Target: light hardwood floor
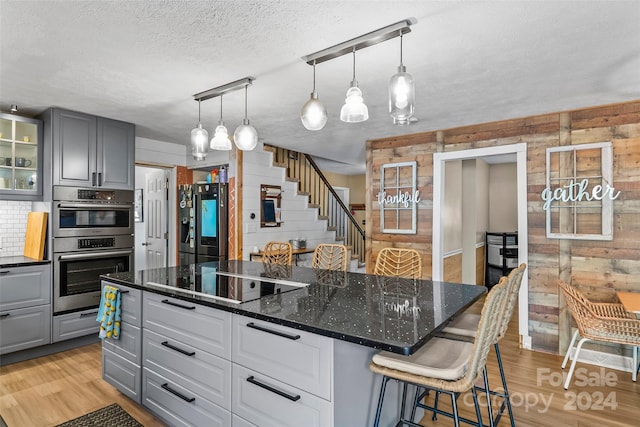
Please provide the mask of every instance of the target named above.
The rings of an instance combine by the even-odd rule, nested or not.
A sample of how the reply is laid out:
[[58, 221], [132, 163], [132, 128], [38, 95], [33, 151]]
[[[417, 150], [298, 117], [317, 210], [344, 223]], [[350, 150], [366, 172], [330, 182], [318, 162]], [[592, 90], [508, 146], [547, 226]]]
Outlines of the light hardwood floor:
[[[617, 426], [640, 426], [640, 382], [631, 382], [631, 373], [607, 369], [602, 370], [596, 366], [578, 363], [577, 368], [583, 368], [583, 374], [593, 376], [595, 381], [607, 376], [611, 385], [572, 385], [568, 391], [564, 390], [558, 378], [562, 373], [560, 356], [518, 349], [516, 314], [507, 335], [499, 344], [514, 408], [517, 427], [559, 426], [592, 427]], [[164, 425], [141, 407], [122, 395], [101, 379], [101, 351], [99, 343], [0, 368], [0, 413], [10, 427], [42, 427], [55, 425], [113, 403], [118, 403], [144, 426], [160, 426]], [[495, 355], [491, 351], [488, 362], [490, 381], [493, 386], [500, 384]], [[470, 396], [462, 395], [458, 402], [464, 415], [471, 419], [475, 417]], [[440, 415], [438, 421], [432, 422], [428, 416], [421, 423], [426, 426], [451, 426], [454, 422]], [[448, 398], [442, 397], [441, 408], [449, 408]], [[506, 417], [500, 421], [500, 426], [510, 425]], [[340, 427], [360, 427], [356, 426], [335, 426]]]

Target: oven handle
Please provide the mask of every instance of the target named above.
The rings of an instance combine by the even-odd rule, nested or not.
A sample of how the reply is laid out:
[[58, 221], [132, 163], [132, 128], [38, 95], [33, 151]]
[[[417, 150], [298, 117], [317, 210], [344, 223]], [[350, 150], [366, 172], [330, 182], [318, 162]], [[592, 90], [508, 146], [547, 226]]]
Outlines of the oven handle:
[[130, 250], [126, 251], [121, 251], [101, 252], [93, 254], [79, 254], [63, 255], [59, 255], [58, 260], [72, 260], [85, 259], [102, 258], [112, 256], [130, 255], [134, 252]]
[[129, 204], [111, 204], [107, 203], [103, 204], [95, 203], [58, 203], [57, 207], [60, 208], [67, 209], [71, 208], [72, 209], [115, 209], [131, 209], [133, 205]]

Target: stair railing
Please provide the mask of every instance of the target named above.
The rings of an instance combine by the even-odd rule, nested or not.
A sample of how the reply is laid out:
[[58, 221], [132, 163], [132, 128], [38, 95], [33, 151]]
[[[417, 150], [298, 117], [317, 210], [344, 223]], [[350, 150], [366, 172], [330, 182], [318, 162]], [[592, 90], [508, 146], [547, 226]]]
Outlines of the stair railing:
[[287, 171], [288, 180], [298, 182], [298, 193], [309, 196], [309, 206], [319, 208], [319, 218], [328, 220], [328, 229], [336, 232], [336, 239], [351, 248], [352, 256], [357, 256], [360, 265], [364, 264], [365, 250], [365, 232], [359, 225], [351, 213], [350, 209], [346, 206], [310, 155], [286, 149], [265, 144], [265, 149], [272, 152], [274, 157], [274, 165], [284, 167]]

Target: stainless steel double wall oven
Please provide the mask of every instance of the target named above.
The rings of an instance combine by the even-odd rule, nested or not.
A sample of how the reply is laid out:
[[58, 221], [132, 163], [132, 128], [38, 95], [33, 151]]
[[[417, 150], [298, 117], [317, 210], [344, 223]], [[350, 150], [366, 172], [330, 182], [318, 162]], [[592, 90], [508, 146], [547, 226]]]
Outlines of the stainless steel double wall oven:
[[53, 190], [52, 218], [54, 290], [54, 314], [58, 314], [95, 307], [99, 305], [101, 288], [99, 275], [111, 272], [125, 272], [134, 269], [134, 219], [133, 208], [134, 192], [127, 190], [112, 190], [55, 186]]

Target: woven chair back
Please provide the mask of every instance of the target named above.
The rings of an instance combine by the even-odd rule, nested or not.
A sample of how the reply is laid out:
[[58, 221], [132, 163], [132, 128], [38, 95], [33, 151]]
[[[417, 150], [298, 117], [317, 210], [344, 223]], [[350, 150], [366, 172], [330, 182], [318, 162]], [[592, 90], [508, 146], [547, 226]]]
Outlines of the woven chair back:
[[274, 264], [287, 265], [291, 265], [292, 259], [292, 247], [290, 243], [287, 242], [271, 241], [265, 245], [262, 258], [263, 263]]
[[415, 279], [420, 279], [422, 276], [422, 268], [421, 257], [418, 251], [414, 249], [384, 248], [379, 252], [375, 265], [374, 274], [378, 275], [400, 277]]
[[338, 244], [319, 244], [314, 251], [312, 262], [312, 268], [331, 270], [346, 271], [348, 262], [348, 251], [346, 246]]
[[563, 293], [568, 307], [582, 337], [599, 341], [638, 346], [640, 345], [640, 321], [630, 313], [626, 312], [621, 304], [609, 303], [595, 303], [590, 301], [576, 287], [560, 280], [558, 284]]
[[505, 316], [503, 316], [503, 321], [500, 327], [500, 332], [498, 338], [499, 340], [505, 335], [516, 305], [523, 276], [526, 269], [526, 264], [522, 263], [516, 268], [511, 271], [507, 278], [507, 296], [505, 300], [505, 305], [504, 309], [506, 310]]

